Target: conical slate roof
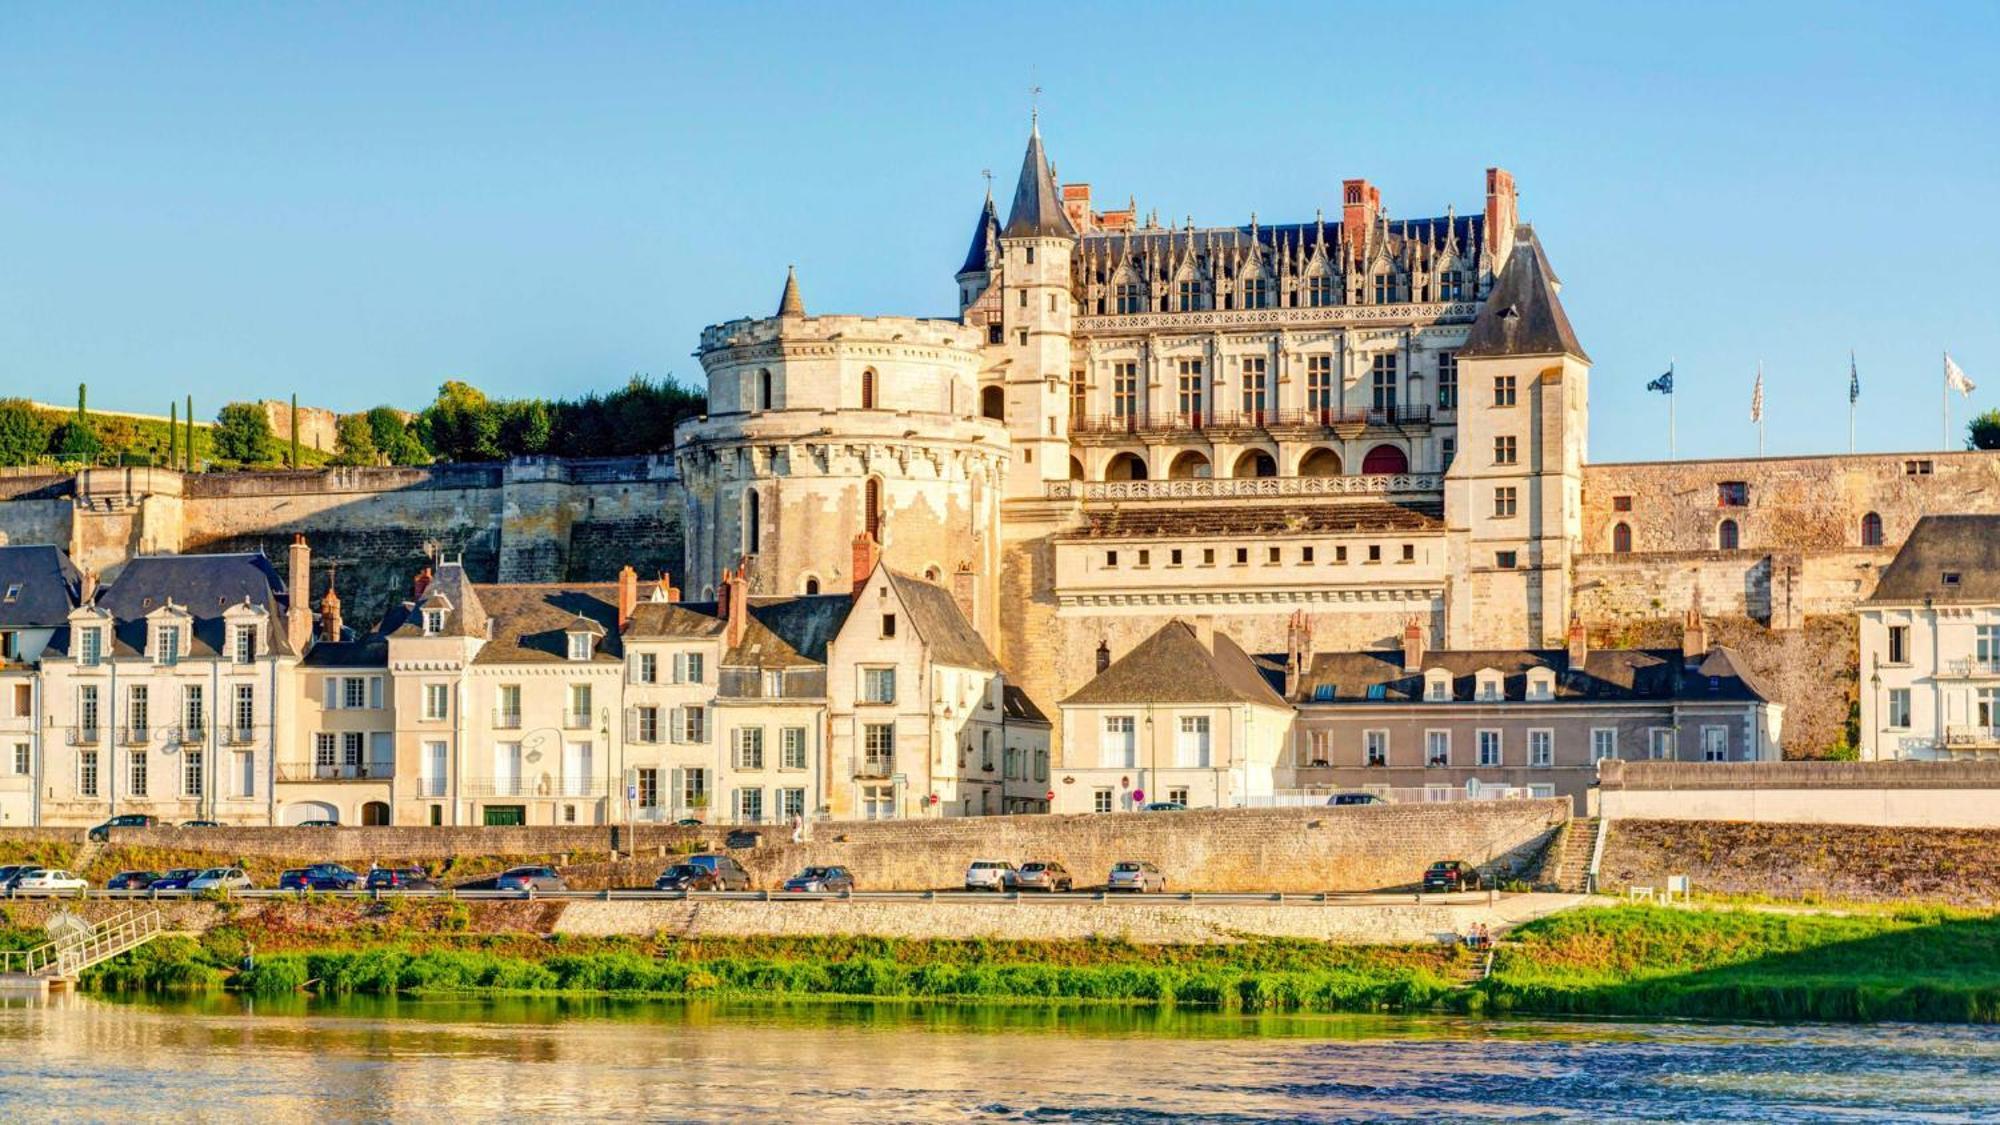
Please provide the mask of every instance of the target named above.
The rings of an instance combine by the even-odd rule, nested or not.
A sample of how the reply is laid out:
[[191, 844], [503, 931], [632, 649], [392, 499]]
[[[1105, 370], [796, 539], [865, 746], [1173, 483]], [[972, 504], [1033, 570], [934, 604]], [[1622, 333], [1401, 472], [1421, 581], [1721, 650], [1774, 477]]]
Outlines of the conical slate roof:
[[1007, 237], [1058, 236], [1075, 239], [1079, 235], [1063, 210], [1060, 195], [1044, 152], [1038, 126], [1032, 130], [1008, 219], [1002, 234]]
[[1557, 280], [1536, 235], [1526, 226], [1478, 315], [1465, 344], [1457, 354], [1461, 358], [1551, 355], [1568, 354], [1588, 363], [1589, 358], [1580, 345], [1557, 295]]
[[958, 272], [962, 274], [988, 271], [992, 265], [988, 251], [992, 241], [998, 234], [997, 212], [989, 190], [964, 263]]
[[799, 290], [794, 268], [788, 266], [788, 273], [781, 297], [780, 305], [777, 313], [778, 317], [806, 317], [806, 311]]

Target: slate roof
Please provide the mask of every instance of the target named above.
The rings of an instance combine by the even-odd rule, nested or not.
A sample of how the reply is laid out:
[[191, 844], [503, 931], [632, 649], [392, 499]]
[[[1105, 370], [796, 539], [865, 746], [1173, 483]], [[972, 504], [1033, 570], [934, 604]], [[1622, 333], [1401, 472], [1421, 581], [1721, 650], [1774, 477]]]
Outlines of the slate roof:
[[0, 546], [0, 629], [62, 628], [66, 623], [67, 615], [77, 603], [81, 588], [81, 575], [64, 551], [52, 545]]
[[1060, 195], [1044, 152], [1040, 134], [1038, 128], [1032, 131], [1003, 235], [1010, 237], [1045, 235], [1077, 239], [1077, 233], [1062, 206]]
[[1008, 682], [1003, 688], [1003, 716], [1008, 721], [1050, 725], [1050, 721], [1022, 687]]
[[1195, 506], [1175, 506], [1147, 503], [1091, 508], [1084, 526], [1061, 536], [1067, 539], [1095, 539], [1182, 538], [1193, 535], [1227, 535], [1248, 536], [1315, 533], [1432, 532], [1443, 529], [1441, 502], [1344, 501], [1261, 505], [1214, 504]]
[[473, 664], [574, 663], [568, 659], [568, 633], [584, 623], [599, 637], [591, 662], [622, 663], [624, 647], [616, 630], [618, 586], [614, 583], [595, 584], [509, 584], [476, 586], [476, 599], [490, 621], [490, 637], [474, 657]]
[[[1921, 517], [1877, 582], [1875, 590], [1863, 604], [1915, 604], [1927, 601], [1943, 604], [2000, 604], [2000, 515], [1933, 515]], [[1946, 583], [1947, 573], [1958, 575], [1954, 583]]]
[[1528, 671], [1544, 667], [1556, 673], [1554, 702], [1710, 700], [1744, 702], [1771, 701], [1774, 697], [1734, 651], [1719, 645], [1708, 652], [1692, 672], [1685, 670], [1679, 649], [1614, 649], [1589, 651], [1581, 669], [1570, 668], [1567, 650], [1441, 650], [1424, 653], [1422, 672], [1403, 673], [1401, 650], [1316, 653], [1298, 687], [1297, 702], [1327, 705], [1422, 701], [1425, 671], [1442, 668], [1452, 675], [1454, 702], [1474, 702], [1477, 672], [1490, 668], [1503, 674], [1502, 697], [1504, 701], [1525, 701]]
[[1457, 351], [1460, 358], [1484, 358], [1567, 354], [1588, 361], [1557, 295], [1559, 282], [1532, 227], [1522, 226], [1514, 248], [1474, 322], [1465, 344]]
[[1001, 666], [971, 624], [950, 592], [938, 585], [891, 570], [887, 576], [910, 617], [912, 626], [929, 647], [933, 661], [957, 667], [1001, 673]]
[[705, 603], [711, 612], [701, 612], [686, 603], [640, 601], [628, 620], [625, 635], [633, 639], [700, 639], [718, 636], [724, 631], [724, 622], [713, 613], [714, 603]]
[[[1114, 263], [1129, 250], [1134, 256], [1163, 255], [1170, 261], [1178, 261], [1192, 240], [1198, 253], [1213, 247], [1218, 253], [1250, 249], [1254, 244], [1270, 252], [1283, 243], [1308, 255], [1321, 244], [1331, 256], [1339, 245], [1343, 223], [1334, 220], [1268, 225], [1216, 227], [1154, 227], [1123, 231], [1095, 231], [1083, 236], [1082, 244], [1090, 254]], [[1401, 259], [1404, 241], [1413, 239], [1432, 247], [1444, 245], [1448, 234], [1455, 239], [1460, 252], [1469, 255], [1484, 242], [1484, 216], [1473, 214], [1386, 221], [1386, 250], [1391, 256]]]
[[990, 191], [987, 196], [966, 257], [958, 273], [983, 272], [992, 267], [988, 252], [992, 240], [997, 239], [999, 232], [997, 213]]
[[420, 598], [390, 609], [378, 632], [402, 636], [424, 636], [418, 609], [426, 605], [434, 605], [447, 609], [444, 626], [439, 635], [470, 637], [486, 637], [488, 630], [488, 616], [474, 585], [461, 563], [438, 563], [431, 581]]
[[270, 649], [279, 654], [292, 655], [283, 620], [288, 604], [284, 581], [272, 563], [260, 553], [136, 556], [127, 562], [112, 582], [98, 593], [95, 605], [114, 619], [114, 653], [134, 656], [144, 651], [148, 615], [170, 601], [186, 610], [194, 622], [187, 653], [202, 658], [228, 651], [223, 614], [231, 607], [246, 603], [265, 612]]
[[767, 667], [825, 665], [828, 646], [846, 620], [853, 603], [849, 594], [749, 598], [747, 608], [750, 619], [741, 644], [722, 659], [728, 665]]
[[300, 663], [301, 667], [331, 669], [356, 668], [387, 668], [387, 639], [380, 635], [371, 635], [351, 641], [333, 642], [322, 641], [313, 643]]
[[1204, 646], [1191, 625], [1179, 618], [1166, 624], [1063, 701], [1062, 705], [1133, 705], [1155, 703], [1192, 704], [1255, 704], [1289, 709], [1289, 705], [1270, 682], [1268, 666], [1247, 653], [1223, 632], [1214, 633], [1212, 646]]

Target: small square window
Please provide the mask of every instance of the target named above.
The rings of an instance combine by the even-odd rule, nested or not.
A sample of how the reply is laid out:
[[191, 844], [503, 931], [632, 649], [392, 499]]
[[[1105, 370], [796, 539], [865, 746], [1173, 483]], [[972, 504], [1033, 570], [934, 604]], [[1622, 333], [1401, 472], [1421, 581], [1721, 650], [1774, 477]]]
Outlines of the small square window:
[[1942, 585], [1946, 588], [1956, 588], [1960, 586], [1961, 582], [1961, 573], [1957, 571], [1944, 571], [1941, 576]]
[[1267, 548], [1267, 562], [1270, 564], [1278, 564], [1281, 560], [1281, 548], [1275, 546]]
[[1248, 548], [1237, 548], [1235, 554], [1235, 561], [1237, 565], [1247, 565], [1248, 555]]
[[1335, 548], [1335, 562], [1343, 564], [1347, 562], [1348, 553], [1346, 545], [1337, 545]]
[[1368, 548], [1367, 561], [1371, 563], [1379, 563], [1382, 559], [1382, 549], [1380, 544], [1370, 544]]
[[1745, 507], [1748, 503], [1748, 483], [1740, 481], [1719, 482], [1717, 487], [1718, 507]]
[[1496, 567], [1503, 569], [1514, 569], [1517, 565], [1517, 551], [1500, 551], [1496, 553]]
[[1211, 566], [1215, 564], [1215, 552], [1213, 548], [1204, 548], [1202, 554], [1202, 564]]
[[1632, 497], [1629, 495], [1613, 496], [1613, 510], [1619, 512], [1630, 512], [1632, 509]]
[[1309, 564], [1314, 562], [1315, 556], [1315, 548], [1309, 545], [1301, 547], [1300, 554], [1300, 562], [1304, 564]]
[[1183, 559], [1183, 551], [1177, 548], [1170, 550], [1169, 565], [1177, 567], [1182, 565]]
[[1415, 561], [1415, 552], [1413, 544], [1406, 543], [1401, 545], [1401, 555], [1402, 561], [1407, 563]]
[[1137, 552], [1137, 565], [1143, 567], [1150, 566], [1150, 551], [1146, 549], [1142, 549]]
[[881, 624], [881, 637], [886, 638], [892, 638], [896, 636], [896, 614], [883, 614]]
[[1116, 567], [1118, 564], [1118, 552], [1115, 550], [1107, 550], [1105, 553], [1105, 567]]

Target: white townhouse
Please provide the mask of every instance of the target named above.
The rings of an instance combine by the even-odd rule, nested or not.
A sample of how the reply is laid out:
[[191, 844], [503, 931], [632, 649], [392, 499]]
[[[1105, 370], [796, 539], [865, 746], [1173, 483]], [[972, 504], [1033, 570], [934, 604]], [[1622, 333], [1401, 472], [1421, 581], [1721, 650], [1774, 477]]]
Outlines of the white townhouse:
[[1866, 760], [2000, 760], [2000, 515], [1946, 515], [1921, 518], [1878, 581], [1875, 592], [1858, 606], [1861, 755]]

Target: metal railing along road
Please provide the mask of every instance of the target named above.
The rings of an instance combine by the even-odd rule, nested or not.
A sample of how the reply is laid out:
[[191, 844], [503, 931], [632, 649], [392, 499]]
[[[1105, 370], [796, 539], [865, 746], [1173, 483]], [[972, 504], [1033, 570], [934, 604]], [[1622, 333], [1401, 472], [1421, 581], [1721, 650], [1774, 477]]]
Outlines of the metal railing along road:
[[[1487, 900], [1489, 891], [1431, 893], [1402, 889], [1348, 892], [1121, 892], [1088, 887], [1067, 892], [934, 890], [906, 891], [791, 892], [779, 890], [723, 891], [668, 891], [640, 888], [573, 890], [506, 890], [447, 888], [432, 890], [391, 889], [336, 891], [282, 890], [271, 888], [239, 889], [221, 892], [221, 897], [249, 901], [318, 899], [333, 900], [425, 899], [476, 901], [743, 901], [747, 902], [832, 901], [957, 904], [1040, 903], [1079, 905], [1125, 902], [1155, 905], [1172, 902], [1229, 905], [1353, 905], [1398, 902], [1465, 903]], [[168, 901], [217, 897], [217, 891], [110, 891], [95, 889], [84, 892], [57, 892], [54, 897], [112, 901]], [[6, 897], [35, 897], [13, 892]], [[661, 860], [662, 869], [673, 861]]]

